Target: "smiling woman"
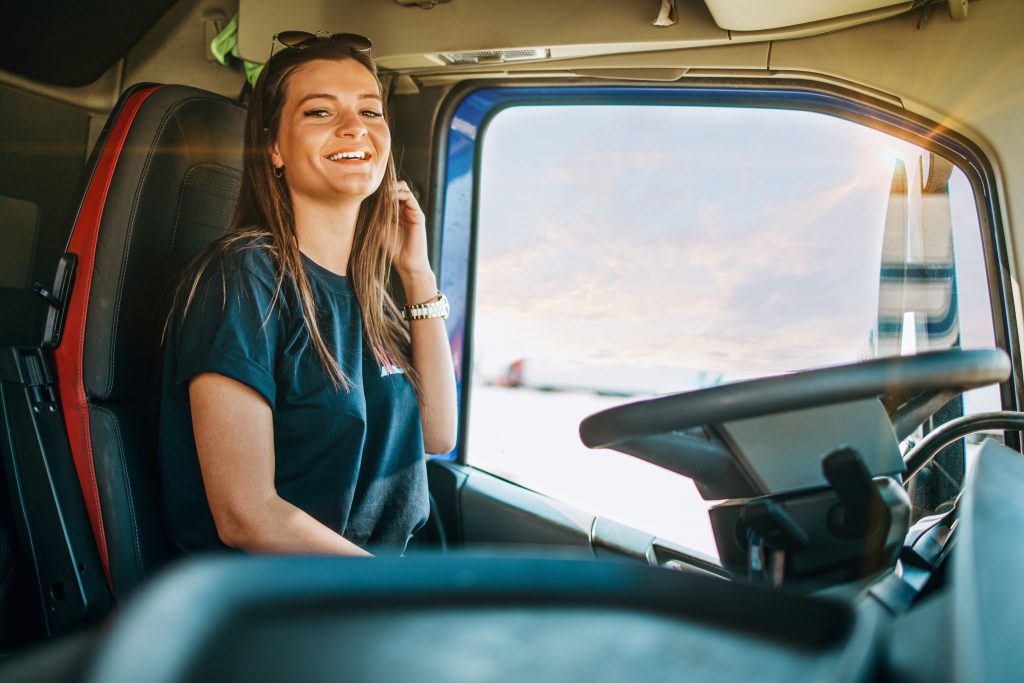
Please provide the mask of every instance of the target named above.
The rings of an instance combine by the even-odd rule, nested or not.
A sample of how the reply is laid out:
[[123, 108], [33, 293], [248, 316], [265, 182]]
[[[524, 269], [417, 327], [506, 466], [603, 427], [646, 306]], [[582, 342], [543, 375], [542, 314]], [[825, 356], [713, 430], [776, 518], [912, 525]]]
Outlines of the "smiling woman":
[[[185, 553], [229, 547], [256, 552], [290, 552], [362, 555], [370, 548], [401, 552], [428, 514], [424, 450], [448, 451], [454, 438], [454, 379], [439, 307], [419, 311], [439, 295], [428, 261], [423, 214], [405, 183], [396, 183], [390, 135], [373, 63], [365, 53], [330, 37], [311, 40], [276, 53], [256, 84], [247, 118], [242, 188], [229, 233], [200, 255], [182, 283], [167, 328], [161, 412], [160, 449], [165, 512], [172, 540]], [[394, 266], [410, 303], [402, 315], [385, 287]]]
[[[286, 99], [277, 140], [273, 143], [271, 157], [276, 173], [286, 174], [292, 196], [301, 198], [295, 209], [308, 212], [326, 211], [333, 213], [344, 196], [347, 211], [356, 214], [362, 201], [379, 187], [387, 171], [391, 139], [375, 77], [360, 63], [353, 60], [339, 61], [319, 61], [296, 69], [289, 82], [290, 97]], [[334, 252], [335, 268], [345, 271], [348, 253]], [[315, 220], [313, 216], [296, 214], [296, 225], [301, 226]]]

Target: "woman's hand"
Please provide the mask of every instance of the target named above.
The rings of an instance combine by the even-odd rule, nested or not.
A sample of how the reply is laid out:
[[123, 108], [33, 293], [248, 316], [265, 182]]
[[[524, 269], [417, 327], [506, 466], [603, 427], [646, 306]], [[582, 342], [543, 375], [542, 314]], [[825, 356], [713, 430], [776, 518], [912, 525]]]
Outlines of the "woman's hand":
[[407, 279], [432, 274], [429, 262], [426, 232], [426, 223], [424, 213], [406, 181], [399, 181], [395, 189], [400, 205], [400, 229], [399, 244], [393, 259], [394, 267], [408, 288]]

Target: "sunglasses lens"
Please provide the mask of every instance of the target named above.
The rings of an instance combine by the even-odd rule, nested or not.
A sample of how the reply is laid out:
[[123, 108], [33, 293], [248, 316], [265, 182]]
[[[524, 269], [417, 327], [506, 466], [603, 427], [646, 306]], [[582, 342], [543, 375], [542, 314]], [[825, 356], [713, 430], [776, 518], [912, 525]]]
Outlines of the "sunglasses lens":
[[310, 41], [316, 39], [337, 41], [359, 52], [368, 52], [372, 46], [371, 41], [363, 36], [351, 33], [342, 33], [332, 34], [328, 32], [320, 32], [315, 34], [304, 31], [284, 31], [273, 36], [275, 41], [285, 47], [301, 47]]
[[294, 47], [316, 37], [314, 34], [304, 31], [294, 31], [286, 31], [278, 33], [275, 37], [280, 44], [287, 47]]
[[371, 41], [364, 36], [352, 33], [339, 33], [331, 35], [331, 39], [339, 41], [345, 44], [353, 49], [361, 52], [370, 50], [372, 46]]

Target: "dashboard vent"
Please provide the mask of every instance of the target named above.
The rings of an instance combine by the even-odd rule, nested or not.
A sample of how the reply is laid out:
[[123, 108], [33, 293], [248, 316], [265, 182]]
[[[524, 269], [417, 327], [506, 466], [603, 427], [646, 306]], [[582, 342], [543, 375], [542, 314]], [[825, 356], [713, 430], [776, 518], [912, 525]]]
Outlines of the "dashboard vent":
[[451, 52], [444, 52], [439, 55], [448, 65], [482, 64], [490, 64], [525, 61], [543, 59], [549, 57], [549, 51], [544, 48], [526, 48], [520, 49]]

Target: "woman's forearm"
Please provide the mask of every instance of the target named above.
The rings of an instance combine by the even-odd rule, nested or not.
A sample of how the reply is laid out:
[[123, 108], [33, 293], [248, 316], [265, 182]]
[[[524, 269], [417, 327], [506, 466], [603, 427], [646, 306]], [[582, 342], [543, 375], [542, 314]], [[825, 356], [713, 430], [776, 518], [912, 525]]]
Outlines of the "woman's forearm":
[[[429, 453], [447, 453], [455, 447], [457, 428], [456, 388], [451, 355], [444, 320], [439, 318], [410, 321], [412, 344], [412, 364], [420, 380], [420, 404], [425, 450]], [[435, 297], [438, 290], [435, 276], [431, 270], [400, 274], [407, 302], [411, 304], [425, 302]]]
[[226, 545], [252, 553], [279, 554], [320, 554], [350, 556], [371, 556], [371, 554], [324, 525], [304, 511], [277, 496], [257, 505], [249, 504], [246, 510], [235, 512], [222, 512], [215, 520], [219, 536]]

